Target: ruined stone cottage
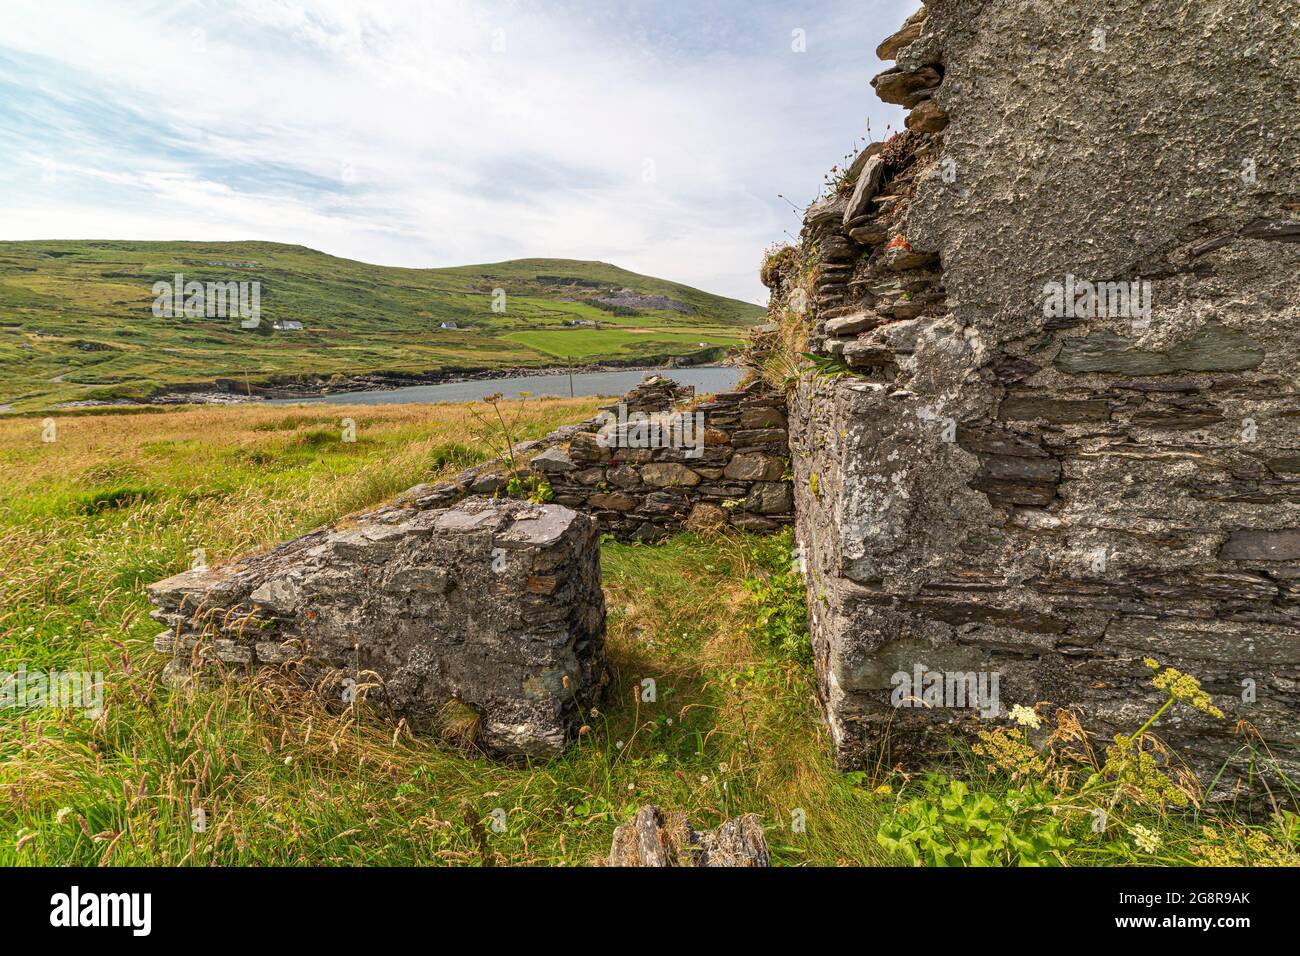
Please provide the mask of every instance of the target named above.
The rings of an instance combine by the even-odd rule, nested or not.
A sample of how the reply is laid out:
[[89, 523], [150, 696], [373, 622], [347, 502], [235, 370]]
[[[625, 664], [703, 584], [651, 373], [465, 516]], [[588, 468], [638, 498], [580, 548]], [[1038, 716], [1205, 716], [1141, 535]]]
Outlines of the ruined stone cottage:
[[772, 531], [793, 521], [783, 395], [757, 385], [696, 402], [692, 390], [653, 374], [598, 417], [513, 446], [507, 454], [438, 483], [416, 485], [391, 502], [257, 554], [176, 575], [150, 586], [155, 618], [167, 628], [155, 640], [155, 649], [170, 656], [169, 673], [179, 681], [214, 667], [278, 666], [306, 678], [337, 705], [364, 699], [422, 731], [445, 726], [449, 711], [466, 723], [462, 734], [488, 753], [509, 757], [554, 756], [575, 736], [606, 682], [599, 534], [650, 542], [688, 527]]
[[[1251, 772], [1300, 771], [1300, 292], [1300, 61], [1295, 52], [1298, 1], [1217, 0], [1193, 7], [1173, 0], [930, 0], [876, 51], [896, 64], [872, 81], [877, 96], [907, 109], [906, 129], [866, 148], [806, 215], [800, 244], [767, 262], [774, 328], [756, 337], [754, 357], [769, 381], [700, 403], [651, 381], [622, 404], [653, 416], [701, 413], [697, 443], [602, 442], [608, 420], [579, 423], [438, 485], [419, 485], [395, 504], [218, 570], [181, 575], [153, 587], [165, 631], [157, 645], [180, 660], [204, 645], [230, 663], [274, 662], [308, 649], [344, 672], [377, 671], [395, 708], [421, 717], [456, 699], [481, 716], [483, 743], [502, 754], [555, 754], [600, 692], [603, 652], [597, 533], [648, 541], [693, 525], [776, 531], [793, 519], [806, 578], [817, 682], [839, 765], [924, 760], [955, 730], [974, 729], [1017, 704], [1074, 707], [1091, 729], [1134, 730], [1159, 704], [1144, 657], [1196, 674], [1228, 719], [1176, 711], [1158, 729], [1184, 759], [1225, 790]], [[898, 706], [898, 675], [934, 673], [976, 674], [988, 680], [961, 706]], [[554, 500], [541, 505], [500, 498], [512, 479], [546, 486]], [[1275, 764], [1248, 764], [1251, 735], [1268, 741]]]
[[1001, 705], [1077, 705], [1089, 726], [1133, 730], [1160, 702], [1142, 658], [1151, 657], [1199, 676], [1228, 720], [1178, 712], [1159, 731], [1206, 778], [1228, 763], [1220, 788], [1246, 773], [1244, 720], [1293, 772], [1300, 714], [1300, 65], [1295, 48], [1300, 4], [1221, 0], [1204, 4], [1127, 0], [929, 0], [877, 53], [896, 64], [871, 81], [879, 98], [908, 109], [906, 129], [862, 151], [838, 186], [807, 210], [801, 245], [766, 268], [777, 324], [804, 335], [819, 369], [801, 377], [790, 404], [798, 538], [804, 553], [817, 673], [839, 764], [919, 756], [951, 730], [979, 721], [974, 708], [894, 707], [895, 676], [920, 671], [996, 674]]

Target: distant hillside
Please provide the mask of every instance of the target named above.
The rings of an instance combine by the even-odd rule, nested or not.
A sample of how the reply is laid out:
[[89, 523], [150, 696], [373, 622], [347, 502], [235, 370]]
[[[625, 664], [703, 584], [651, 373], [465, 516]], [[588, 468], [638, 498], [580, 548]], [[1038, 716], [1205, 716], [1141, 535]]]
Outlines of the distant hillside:
[[[743, 328], [762, 320], [761, 308], [599, 262], [540, 258], [427, 270], [378, 266], [330, 256], [304, 247], [262, 242], [217, 243], [94, 241], [0, 242], [0, 404], [37, 408], [68, 401], [150, 397], [174, 387], [230, 379], [257, 385], [370, 374], [417, 375], [449, 371], [591, 363], [652, 363], [676, 356], [698, 361], [721, 357]], [[242, 329], [239, 317], [154, 317], [155, 282], [171, 283], [179, 272], [187, 283], [260, 282], [261, 325]]]

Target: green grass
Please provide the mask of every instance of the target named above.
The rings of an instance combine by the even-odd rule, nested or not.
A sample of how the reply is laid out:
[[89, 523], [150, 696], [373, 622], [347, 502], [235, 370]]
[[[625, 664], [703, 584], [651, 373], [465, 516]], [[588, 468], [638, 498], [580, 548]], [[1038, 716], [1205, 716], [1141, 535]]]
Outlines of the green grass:
[[[785, 565], [789, 543], [780, 539], [680, 537], [659, 548], [605, 544], [603, 562], [609, 597], [612, 689], [577, 742], [563, 759], [520, 767], [500, 765], [427, 739], [410, 738], [373, 714], [332, 715], [272, 674], [185, 694], [162, 687], [144, 586], [187, 566], [196, 547], [213, 563], [283, 539], [489, 454], [495, 444], [464, 407], [335, 410], [240, 407], [137, 415], [86, 415], [61, 419], [57, 443], [40, 445], [38, 418], [0, 421], [0, 450], [15, 466], [7, 472], [0, 552], [7, 570], [0, 607], [0, 668], [103, 670], [108, 685], [106, 715], [98, 722], [73, 712], [0, 710], [0, 863], [482, 863], [588, 863], [606, 853], [614, 826], [647, 800], [686, 810], [703, 826], [749, 809], [762, 814], [781, 862], [877, 859], [872, 834], [879, 801], [832, 772], [812, 701], [808, 669], [744, 624], [753, 618], [743, 582]], [[525, 406], [526, 435], [590, 414], [596, 400], [546, 400]], [[779, 830], [796, 806], [827, 822], [819, 834], [791, 842]], [[508, 811], [509, 828], [481, 845], [482, 824], [498, 806]], [[337, 441], [338, 418], [357, 419], [357, 444]], [[207, 810], [212, 825], [201, 835], [189, 829], [192, 808]], [[638, 697], [646, 676], [658, 685], [654, 704]], [[842, 811], [853, 825], [831, 825]]]
[[[258, 242], [239, 243], [53, 241], [0, 243], [0, 402], [22, 410], [45, 408], [68, 400], [144, 399], [172, 385], [226, 380], [267, 383], [381, 372], [406, 373], [548, 366], [567, 359], [655, 364], [671, 357], [716, 358], [740, 341], [740, 332], [763, 317], [759, 307], [597, 262], [533, 259], [446, 269], [395, 269], [337, 258], [298, 246]], [[237, 318], [157, 318], [152, 314], [154, 281], [172, 281], [177, 272], [196, 282], [260, 281], [263, 328], [253, 331], [241, 329]], [[680, 302], [688, 311], [651, 309], [616, 315], [589, 303], [597, 297], [623, 288]], [[269, 327], [276, 320], [302, 321], [304, 332], [275, 332]], [[570, 327], [568, 321], [594, 319], [611, 328]], [[493, 310], [493, 291], [505, 289], [505, 311]], [[256, 263], [247, 268], [216, 264], [232, 262]], [[443, 322], [458, 324], [459, 330], [441, 330]]]
[[[646, 802], [686, 812], [697, 827], [711, 827], [744, 811], [760, 815], [778, 865], [904, 863], [877, 839], [882, 827], [906, 830], [948, 793], [948, 781], [884, 767], [861, 773], [836, 773], [815, 697], [801, 588], [791, 571], [789, 535], [701, 537], [684, 533], [656, 547], [602, 543], [612, 686], [577, 740], [559, 759], [507, 766], [409, 731], [362, 707], [335, 714], [273, 670], [184, 692], [164, 686], [144, 586], [187, 567], [196, 548], [213, 564], [288, 538], [494, 454], [500, 442], [471, 406], [247, 407], [60, 417], [57, 442], [41, 443], [39, 417], [0, 419], [0, 459], [5, 463], [0, 523], [0, 669], [89, 670], [105, 673], [105, 711], [97, 720], [72, 710], [0, 709], [0, 865], [388, 864], [392, 865], [591, 864], [606, 856], [614, 828]], [[1091, 838], [1086, 811], [1071, 804], [1062, 813], [1077, 841], [1060, 852], [1068, 864], [1204, 862], [1207, 842], [1222, 863], [1293, 862], [1284, 827], [1121, 806], [1111, 836]], [[948, 770], [1002, 805], [934, 823], [944, 847], [960, 846], [969, 820], [1002, 819], [1024, 785], [958, 747]], [[550, 399], [506, 405], [523, 438], [592, 413], [596, 399]], [[1149, 857], [1134, 850], [1126, 827], [1139, 822], [1162, 833], [1162, 850]], [[356, 420], [357, 442], [339, 440], [344, 416]], [[201, 833], [190, 826], [195, 808], [207, 814]], [[496, 810], [506, 811], [504, 833], [490, 826]], [[645, 679], [654, 680], [655, 700], [644, 700]]]

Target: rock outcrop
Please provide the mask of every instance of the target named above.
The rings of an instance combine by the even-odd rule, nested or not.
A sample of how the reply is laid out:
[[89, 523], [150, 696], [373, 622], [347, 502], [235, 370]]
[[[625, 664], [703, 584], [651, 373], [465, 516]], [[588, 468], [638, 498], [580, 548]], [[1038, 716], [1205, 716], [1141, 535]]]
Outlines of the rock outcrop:
[[596, 700], [604, 680], [604, 609], [595, 521], [560, 505], [472, 498], [446, 510], [384, 507], [222, 567], [190, 571], [151, 585], [149, 591], [168, 630], [158, 637], [155, 648], [173, 656], [172, 671], [186, 674], [212, 656], [231, 665], [291, 665], [346, 704], [362, 694], [417, 726], [438, 724], [450, 706], [474, 715], [462, 732], [491, 754], [545, 756], [558, 753]]
[[873, 82], [881, 99], [910, 108], [906, 130], [862, 152], [841, 189], [808, 209], [800, 254], [802, 274], [813, 283], [808, 347], [838, 374], [806, 374], [789, 406], [799, 537], [806, 557], [814, 649], [821, 690], [839, 763], [858, 766], [888, 744], [897, 760], [924, 754], [947, 731], [977, 719], [971, 706], [895, 707], [898, 673], [930, 672], [995, 674], [1002, 708], [1041, 701], [1078, 706], [1091, 726], [1131, 730], [1160, 704], [1141, 659], [1150, 656], [1200, 677], [1228, 721], [1179, 712], [1156, 728], [1189, 763], [1226, 790], [1251, 773], [1239, 720], [1256, 728], [1283, 767], [1294, 773], [1300, 712], [1300, 347], [1300, 173], [1300, 67], [1294, 53], [1295, 0], [1265, 10], [1249, 0], [1221, 0], [1204, 24], [1192, 26], [1185, 2], [932, 0], [880, 49], [898, 63]]
[[771, 865], [770, 855], [762, 827], [754, 813], [726, 821], [713, 831], [695, 831], [683, 813], [670, 814], [666, 819], [658, 807], [648, 805], [640, 808], [634, 820], [616, 828], [608, 861], [610, 867], [664, 867], [687, 866], [716, 868], [729, 867], [767, 867]]

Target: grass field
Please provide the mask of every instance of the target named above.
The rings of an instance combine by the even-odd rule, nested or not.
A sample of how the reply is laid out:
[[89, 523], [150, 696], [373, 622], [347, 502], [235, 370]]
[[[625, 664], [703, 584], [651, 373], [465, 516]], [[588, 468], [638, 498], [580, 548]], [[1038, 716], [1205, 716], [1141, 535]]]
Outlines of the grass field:
[[[743, 329], [764, 319], [761, 308], [596, 262], [536, 259], [442, 269], [395, 269], [336, 258], [301, 247], [270, 243], [50, 242], [0, 242], [0, 404], [35, 410], [68, 401], [148, 397], [177, 384], [210, 382], [219, 378], [260, 383], [384, 372], [409, 373], [556, 365], [566, 361], [656, 364], [670, 357], [717, 358], [739, 342]], [[260, 282], [261, 325], [255, 330], [241, 328], [239, 318], [155, 317], [153, 283], [172, 282], [178, 273], [188, 282]], [[600, 307], [599, 300], [624, 289], [680, 304], [680, 310], [646, 298], [646, 308]], [[301, 331], [275, 331], [274, 322], [302, 322]], [[573, 321], [600, 322], [600, 327], [569, 325]]]
[[[937, 845], [956, 862], [1155, 863], [1294, 863], [1295, 819], [1285, 815], [1255, 825], [1198, 811], [1114, 802], [1108, 790], [1075, 786], [1048, 794], [1053, 810], [1033, 794], [1053, 773], [1016, 778], [957, 748], [947, 777], [910, 776], [885, 764], [866, 773], [836, 774], [816, 705], [807, 644], [802, 585], [790, 567], [789, 538], [679, 536], [660, 546], [603, 545], [602, 561], [609, 612], [610, 694], [563, 758], [520, 766], [504, 766], [435, 740], [413, 736], [361, 708], [334, 715], [274, 672], [185, 692], [163, 685], [144, 586], [187, 567], [196, 548], [213, 564], [310, 529], [492, 454], [500, 443], [469, 406], [248, 407], [60, 416], [50, 442], [38, 416], [0, 418], [0, 567], [0, 670], [87, 670], [105, 673], [105, 710], [97, 719], [72, 710], [0, 708], [0, 864], [447, 864], [590, 864], [607, 854], [614, 827], [646, 802], [685, 812], [701, 828], [746, 811], [761, 815], [777, 864], [789, 865], [901, 863], [911, 858], [896, 846], [918, 846], [926, 863]], [[510, 406], [528, 437], [594, 412], [596, 399], [555, 399]], [[963, 844], [972, 819], [1021, 839], [987, 859]], [[1108, 828], [1094, 833], [1090, 809], [1110, 805]], [[640, 680], [648, 675], [658, 684], [655, 703], [639, 700]], [[340, 441], [344, 416], [356, 421], [356, 444]], [[1135, 834], [1157, 833], [1157, 850], [1140, 849]], [[507, 811], [505, 833], [487, 825], [497, 808]], [[191, 826], [196, 808], [207, 816], [201, 833]]]

